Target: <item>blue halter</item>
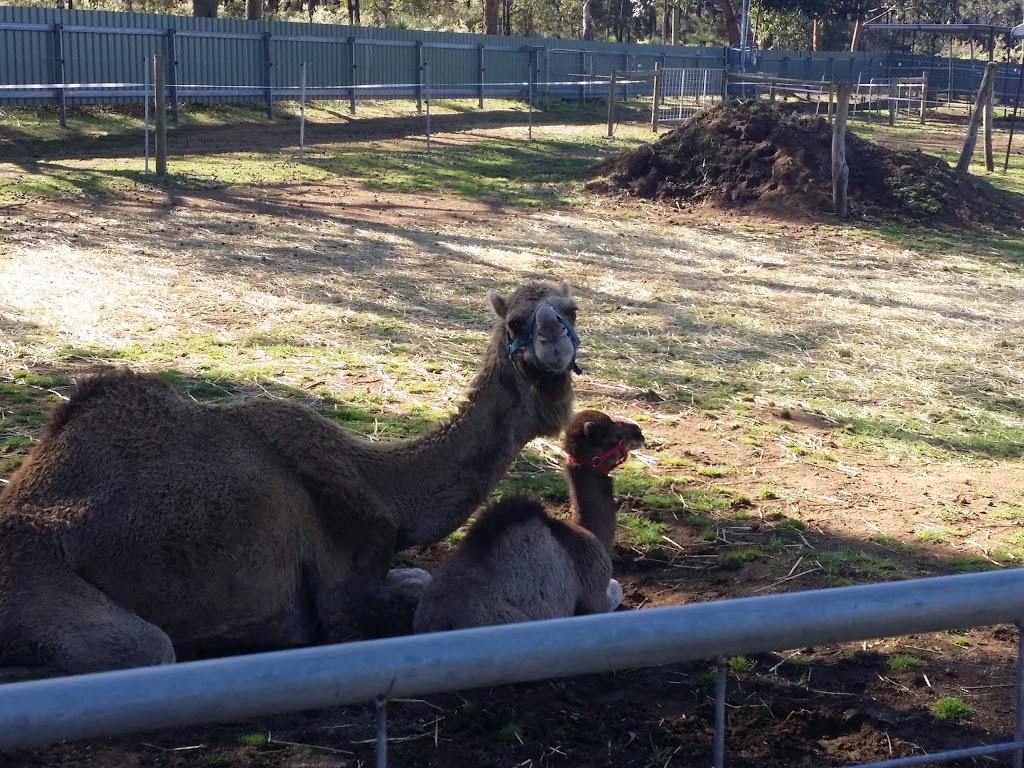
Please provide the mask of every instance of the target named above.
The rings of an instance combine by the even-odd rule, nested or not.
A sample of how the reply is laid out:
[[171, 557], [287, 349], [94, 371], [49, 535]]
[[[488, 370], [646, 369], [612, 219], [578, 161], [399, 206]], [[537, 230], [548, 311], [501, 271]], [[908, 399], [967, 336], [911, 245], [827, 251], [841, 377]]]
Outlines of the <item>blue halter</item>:
[[[535, 352], [535, 328], [537, 312], [543, 305], [537, 305], [518, 337], [508, 344], [507, 351], [510, 360], [516, 351], [525, 346], [534, 365], [543, 372], [553, 372], [550, 368], [540, 361]], [[545, 305], [550, 307], [558, 320], [566, 330], [573, 345], [573, 358], [571, 364], [571, 370], [580, 375], [583, 371], [576, 362], [576, 352], [580, 345], [580, 340], [572, 325], [552, 305]]]

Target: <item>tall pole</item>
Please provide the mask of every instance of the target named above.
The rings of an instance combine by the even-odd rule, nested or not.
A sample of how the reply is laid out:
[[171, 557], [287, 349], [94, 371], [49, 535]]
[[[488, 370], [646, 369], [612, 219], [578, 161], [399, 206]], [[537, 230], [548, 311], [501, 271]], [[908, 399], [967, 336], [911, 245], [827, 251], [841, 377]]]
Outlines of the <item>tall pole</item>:
[[156, 176], [161, 179], [167, 176], [167, 137], [166, 130], [167, 126], [166, 103], [166, 60], [162, 54], [155, 54], [153, 58], [154, 70], [155, 112], [156, 134], [155, 141], [156, 163]]
[[303, 61], [300, 66], [300, 126], [299, 149], [299, 160], [304, 159], [304, 137], [305, 115], [306, 89], [306, 63]]
[[1024, 84], [1024, 41], [1022, 41], [1021, 57], [1020, 68], [1010, 128], [1008, 141], [1004, 163], [1004, 172], [1008, 171], [1008, 164], [1020, 100], [1022, 88], [1022, 84]]

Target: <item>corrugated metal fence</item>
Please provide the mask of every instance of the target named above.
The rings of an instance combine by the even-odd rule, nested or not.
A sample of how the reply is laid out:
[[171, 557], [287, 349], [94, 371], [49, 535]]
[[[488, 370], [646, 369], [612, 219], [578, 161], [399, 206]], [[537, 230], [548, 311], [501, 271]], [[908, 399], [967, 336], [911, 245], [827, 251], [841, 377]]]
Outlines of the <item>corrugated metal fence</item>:
[[[663, 67], [703, 69], [724, 68], [736, 52], [721, 48], [624, 44], [531, 37], [507, 37], [337, 25], [210, 19], [162, 15], [2, 6], [0, 10], [0, 105], [128, 103], [141, 101], [147, 59], [157, 52], [167, 55], [169, 96], [173, 106], [180, 102], [266, 101], [297, 98], [301, 63], [305, 61], [308, 97], [350, 99], [391, 97], [422, 98], [427, 87], [432, 97], [524, 97], [531, 82], [543, 97], [586, 99], [589, 94], [605, 98], [612, 71], [652, 70], [657, 62]], [[762, 68], [792, 67], [794, 71], [868, 77], [887, 68], [887, 56], [879, 54], [764, 53]], [[649, 95], [650, 85], [638, 84], [633, 95]]]

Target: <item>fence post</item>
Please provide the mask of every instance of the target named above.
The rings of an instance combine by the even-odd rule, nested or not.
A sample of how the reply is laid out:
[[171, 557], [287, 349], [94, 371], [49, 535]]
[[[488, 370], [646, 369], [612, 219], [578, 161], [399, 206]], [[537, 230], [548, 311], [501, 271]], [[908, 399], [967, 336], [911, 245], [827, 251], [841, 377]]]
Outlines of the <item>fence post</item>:
[[376, 721], [375, 762], [376, 768], [387, 768], [387, 699], [383, 696], [378, 696], [375, 702], [376, 708]]
[[357, 75], [356, 37], [348, 37], [350, 60], [350, 69], [351, 85], [349, 99], [349, 104], [350, 114], [356, 114], [356, 97]]
[[144, 104], [144, 133], [145, 137], [144, 152], [144, 173], [148, 175], [149, 171], [150, 149], [150, 103], [149, 96], [150, 86], [149, 63], [148, 58], [143, 57], [144, 84], [143, 98]]
[[956, 167], [956, 173], [961, 175], [967, 173], [976, 143], [980, 119], [991, 90], [997, 65], [993, 63], [988, 63], [978, 92], [969, 124], [968, 130], [960, 157]]
[[175, 125], [179, 123], [179, 101], [177, 80], [176, 29], [170, 28], [167, 32], [167, 55], [168, 67], [167, 74], [168, 84], [171, 101], [171, 107], [172, 121]]
[[417, 81], [416, 90], [417, 112], [422, 114], [423, 108], [423, 78], [425, 70], [425, 65], [423, 51], [423, 45], [422, 41], [417, 40], [416, 43], [417, 68], [416, 73]]
[[482, 43], [477, 46], [478, 52], [478, 106], [481, 111], [484, 107], [484, 93], [485, 67], [485, 47]]
[[300, 65], [300, 125], [299, 148], [299, 160], [304, 159], [304, 137], [305, 115], [306, 91], [306, 76], [307, 72], [305, 60]]
[[272, 33], [264, 33], [263, 38], [264, 68], [264, 84], [266, 108], [266, 114], [268, 119], [273, 119], [273, 89], [272, 74], [271, 43]]
[[532, 143], [532, 127], [534, 76], [534, 50], [531, 46], [527, 48], [528, 56], [528, 141]]
[[713, 760], [713, 768], [724, 768], [725, 758], [725, 749], [724, 742], [726, 722], [725, 713], [725, 702], [727, 690], [727, 660], [723, 657], [719, 657], [716, 666], [715, 720], [714, 733]]
[[920, 114], [920, 124], [924, 126], [926, 119], [926, 111], [928, 82], [928, 73], [926, 69], [922, 73], [921, 101]]
[[162, 179], [166, 177], [167, 167], [166, 104], [166, 80], [165, 57], [159, 53], [153, 56], [154, 76], [155, 114], [156, 132], [155, 143], [156, 165], [156, 177]]
[[848, 190], [849, 168], [846, 158], [846, 132], [849, 103], [852, 90], [852, 82], [840, 82], [838, 87], [835, 122], [833, 126], [832, 149], [833, 213], [840, 218], [845, 219], [848, 214]]
[[549, 47], [545, 46], [544, 51], [545, 81], [545, 86], [544, 90], [545, 96], [545, 110], [550, 109], [551, 84], [551, 52]]
[[982, 119], [983, 123], [983, 140], [985, 164], [987, 173], [994, 171], [994, 164], [992, 140], [992, 127], [994, 116], [994, 101], [995, 81], [998, 73], [998, 69], [996, 69], [993, 75], [991, 84], [986, 97], [984, 101]]
[[888, 102], [888, 126], [895, 126], [895, 117], [897, 105], [898, 89], [897, 77], [893, 77], [890, 82], [890, 90]]
[[632, 78], [628, 75], [633, 70], [632, 64], [633, 58], [631, 54], [627, 53], [624, 55], [625, 65], [624, 69], [626, 73], [626, 83], [624, 83], [624, 100], [628, 102], [630, 98], [630, 91], [629, 80]]
[[579, 90], [580, 104], [581, 108], [585, 107], [586, 99], [584, 78], [586, 69], [586, 52], [582, 50], [579, 53], [580, 74], [579, 72], [580, 83]]
[[616, 77], [616, 71], [612, 70], [609, 87], [608, 102], [607, 129], [607, 138], [613, 138], [613, 131], [615, 111], [615, 99]]
[[420, 82], [423, 84], [423, 88], [425, 92], [426, 104], [426, 147], [428, 158], [431, 154], [431, 135], [430, 112], [429, 68], [428, 62], [424, 60], [422, 66], [422, 74]]
[[662, 62], [655, 62], [654, 67], [653, 97], [652, 104], [651, 131], [657, 133], [659, 121], [659, 109], [661, 94], [661, 86], [662, 88], [661, 78]]
[[66, 75], [64, 49], [63, 25], [56, 22], [53, 26], [54, 42], [54, 67], [55, 73], [54, 82], [60, 82], [56, 95], [60, 127], [66, 127]]

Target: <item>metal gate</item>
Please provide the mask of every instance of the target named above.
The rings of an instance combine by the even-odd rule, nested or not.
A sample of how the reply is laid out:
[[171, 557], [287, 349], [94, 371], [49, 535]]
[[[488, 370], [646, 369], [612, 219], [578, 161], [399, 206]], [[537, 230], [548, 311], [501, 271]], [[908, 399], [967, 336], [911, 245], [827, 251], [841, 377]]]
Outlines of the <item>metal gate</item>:
[[678, 124], [701, 111], [721, 101], [724, 87], [724, 69], [693, 69], [663, 68], [659, 74], [658, 102], [655, 106], [656, 110], [656, 124]]

